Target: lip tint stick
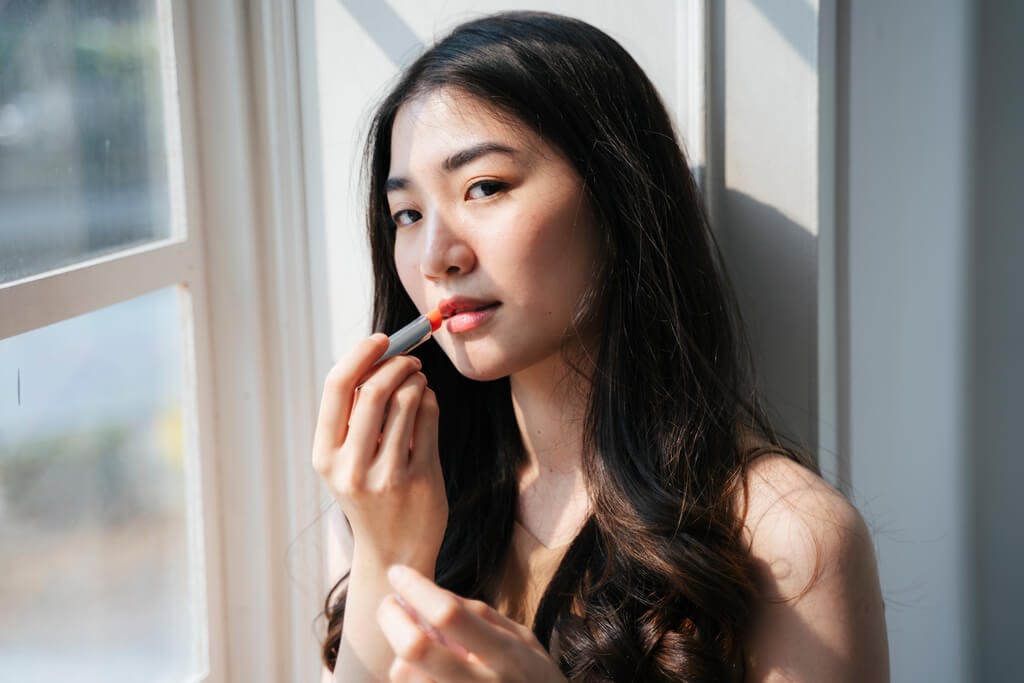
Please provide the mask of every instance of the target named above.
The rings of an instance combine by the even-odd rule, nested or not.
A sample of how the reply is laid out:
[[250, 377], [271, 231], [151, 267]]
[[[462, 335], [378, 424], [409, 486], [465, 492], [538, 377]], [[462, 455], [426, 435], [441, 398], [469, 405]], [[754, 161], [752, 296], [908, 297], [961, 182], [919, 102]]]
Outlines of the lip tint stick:
[[419, 317], [389, 336], [389, 345], [387, 350], [383, 355], [374, 365], [375, 366], [394, 356], [407, 353], [429, 339], [432, 334], [442, 325], [442, 317], [439, 309], [435, 309]]

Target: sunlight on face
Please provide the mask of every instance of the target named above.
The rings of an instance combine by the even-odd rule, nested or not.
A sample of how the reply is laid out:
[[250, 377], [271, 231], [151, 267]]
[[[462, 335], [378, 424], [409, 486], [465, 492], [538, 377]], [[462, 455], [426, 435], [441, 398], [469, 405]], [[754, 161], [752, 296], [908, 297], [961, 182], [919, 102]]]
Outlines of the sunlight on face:
[[392, 129], [391, 163], [387, 185], [389, 206], [396, 225], [395, 264], [404, 287], [420, 311], [426, 312], [444, 302], [452, 305], [456, 313], [434, 337], [461, 373], [484, 381], [524, 371], [552, 371], [581, 294], [592, 279], [597, 253], [596, 231], [579, 175], [559, 152], [526, 127], [509, 121], [474, 97], [441, 88], [401, 106]]

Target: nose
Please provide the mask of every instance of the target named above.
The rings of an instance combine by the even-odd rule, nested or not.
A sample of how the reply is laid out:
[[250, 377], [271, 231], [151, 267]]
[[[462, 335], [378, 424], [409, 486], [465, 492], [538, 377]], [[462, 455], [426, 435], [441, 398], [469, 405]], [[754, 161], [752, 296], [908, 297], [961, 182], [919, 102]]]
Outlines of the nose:
[[426, 237], [419, 269], [426, 278], [434, 280], [457, 275], [464, 275], [471, 271], [475, 265], [475, 254], [458, 230], [454, 229], [443, 217], [436, 215], [428, 219], [425, 232]]

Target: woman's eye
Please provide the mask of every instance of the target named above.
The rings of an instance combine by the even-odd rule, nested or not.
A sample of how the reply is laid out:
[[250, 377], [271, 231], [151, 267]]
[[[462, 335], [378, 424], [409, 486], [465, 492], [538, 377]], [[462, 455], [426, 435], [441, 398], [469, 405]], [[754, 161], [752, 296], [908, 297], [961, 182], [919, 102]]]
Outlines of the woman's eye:
[[[483, 180], [472, 185], [467, 192], [468, 199], [484, 199], [493, 195], [507, 188], [508, 184], [500, 181], [490, 180]], [[392, 216], [392, 220], [396, 227], [407, 226], [416, 222], [423, 217], [418, 211], [410, 209], [405, 209], [395, 212]]]
[[476, 183], [470, 187], [467, 195], [472, 199], [480, 199], [494, 194], [500, 191], [506, 187], [506, 183], [492, 180], [487, 180]]
[[422, 216], [415, 210], [408, 209], [399, 211], [392, 215], [392, 219], [396, 226], [400, 226], [409, 225], [417, 221]]

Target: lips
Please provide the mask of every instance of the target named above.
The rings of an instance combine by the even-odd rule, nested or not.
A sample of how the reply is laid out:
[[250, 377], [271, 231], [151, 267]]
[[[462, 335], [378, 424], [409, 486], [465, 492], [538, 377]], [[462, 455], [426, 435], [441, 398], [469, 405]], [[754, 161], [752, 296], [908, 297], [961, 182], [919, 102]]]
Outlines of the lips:
[[444, 319], [448, 319], [465, 312], [470, 312], [479, 311], [492, 306], [496, 306], [499, 302], [492, 300], [485, 300], [466, 297], [451, 297], [440, 302], [438, 306]]
[[451, 333], [457, 333], [466, 332], [482, 325], [493, 316], [496, 310], [500, 305], [500, 301], [487, 300], [465, 297], [453, 297], [441, 301], [438, 306], [443, 317], [446, 321], [446, 329]]

